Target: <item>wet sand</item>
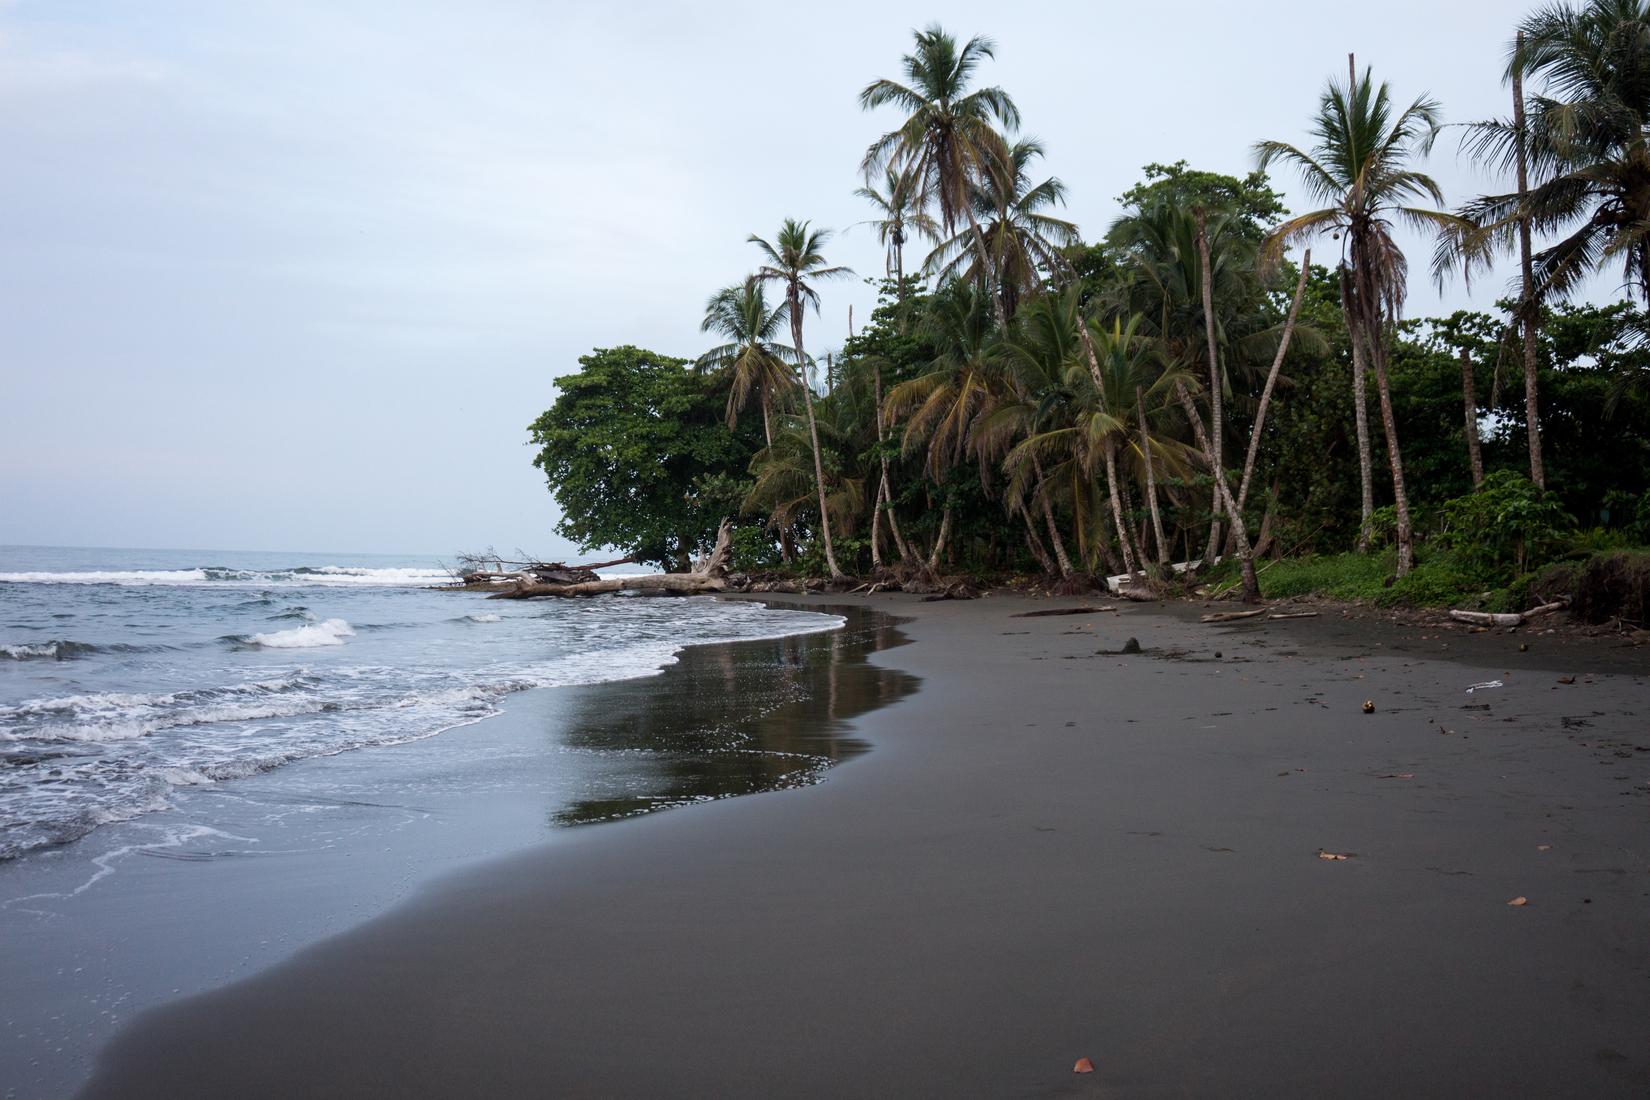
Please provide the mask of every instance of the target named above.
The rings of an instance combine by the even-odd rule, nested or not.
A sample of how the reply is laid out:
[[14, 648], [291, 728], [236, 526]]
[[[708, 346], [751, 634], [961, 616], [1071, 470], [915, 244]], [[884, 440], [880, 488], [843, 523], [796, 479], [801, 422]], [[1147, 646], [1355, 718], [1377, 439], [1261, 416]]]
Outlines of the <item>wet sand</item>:
[[[1645, 651], [1550, 637], [1442, 636], [1332, 618], [1212, 627], [1146, 607], [1076, 617], [1012, 618], [1048, 604], [1003, 597], [953, 604], [878, 597], [870, 603], [906, 616], [911, 644], [876, 653], [874, 663], [921, 678], [918, 691], [852, 723], [872, 751], [831, 771], [826, 782], [569, 831], [556, 842], [453, 875], [394, 911], [242, 983], [142, 1015], [101, 1059], [88, 1096], [1110, 1095], [1115, 1096], [1645, 1095], [1650, 1088], [1650, 696]], [[1072, 1074], [1077, 1057], [1093, 1059], [1094, 1075]], [[1113, 654], [1132, 635], [1147, 652]]]

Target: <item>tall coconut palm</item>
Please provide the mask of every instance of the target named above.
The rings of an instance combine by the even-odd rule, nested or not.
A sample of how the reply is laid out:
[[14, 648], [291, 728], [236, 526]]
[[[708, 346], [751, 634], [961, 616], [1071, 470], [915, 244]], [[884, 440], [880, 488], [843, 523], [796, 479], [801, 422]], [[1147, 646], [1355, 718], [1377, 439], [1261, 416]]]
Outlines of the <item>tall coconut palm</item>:
[[1407, 261], [1391, 234], [1395, 220], [1429, 231], [1459, 233], [1463, 224], [1454, 214], [1407, 204], [1422, 198], [1443, 206], [1443, 194], [1434, 180], [1410, 166], [1411, 159], [1428, 151], [1440, 128], [1438, 104], [1423, 95], [1401, 111], [1395, 110], [1387, 83], [1375, 86], [1367, 69], [1360, 80], [1349, 60], [1348, 82], [1344, 86], [1332, 80], [1323, 92], [1312, 129], [1315, 142], [1310, 152], [1283, 141], [1262, 141], [1255, 146], [1261, 170], [1278, 160], [1298, 167], [1309, 193], [1326, 206], [1283, 222], [1267, 237], [1264, 248], [1269, 259], [1276, 259], [1288, 244], [1326, 234], [1339, 238], [1342, 255], [1342, 303], [1353, 347], [1353, 381], [1363, 495], [1360, 547], [1366, 547], [1372, 505], [1370, 448], [1365, 407], [1364, 365], [1374, 367], [1397, 512], [1398, 574], [1407, 574], [1413, 562], [1412, 527], [1386, 368], [1389, 327], [1397, 321], [1406, 292]]
[[1521, 199], [1519, 192], [1481, 197], [1463, 210], [1480, 235], [1466, 240], [1514, 246], [1520, 225], [1526, 221], [1534, 232], [1569, 234], [1534, 256], [1535, 291], [1543, 298], [1564, 297], [1595, 271], [1612, 262], [1621, 264], [1628, 291], [1650, 305], [1650, 3], [1645, 0], [1591, 0], [1579, 9], [1563, 3], [1550, 4], [1525, 19], [1508, 61], [1508, 76], [1543, 80], [1543, 93], [1528, 96], [1524, 140], [1520, 142], [1516, 120], [1493, 120], [1469, 126], [1468, 150], [1503, 167], [1514, 167], [1522, 150], [1537, 181]]
[[[944, 233], [954, 234], [960, 224], [967, 224], [994, 283], [997, 276], [972, 203], [972, 189], [981, 178], [1008, 162], [1003, 132], [1017, 130], [1020, 114], [1008, 94], [997, 86], [969, 90], [975, 71], [984, 58], [994, 58], [994, 42], [979, 35], [960, 45], [936, 23], [914, 34], [915, 49], [902, 57], [905, 82], [878, 78], [859, 94], [862, 110], [893, 105], [908, 115], [901, 124], [878, 139], [867, 149], [862, 168], [869, 178], [889, 164], [914, 177], [921, 193], [933, 197]], [[996, 308], [999, 328], [1006, 323], [999, 303]]]
[[736, 425], [738, 416], [755, 396], [762, 412], [765, 441], [770, 448], [773, 444], [772, 408], [796, 387], [795, 350], [773, 342], [787, 324], [789, 308], [787, 302], [769, 310], [763, 286], [751, 278], [717, 292], [707, 301], [701, 330], [725, 337], [727, 342], [705, 352], [694, 364], [701, 371], [725, 371], [731, 386], [726, 411], [728, 427]]
[[1029, 170], [1032, 163], [1046, 154], [1043, 145], [1034, 139], [1021, 139], [1007, 149], [1005, 162], [977, 178], [969, 194], [986, 252], [979, 251], [972, 231], [955, 234], [938, 245], [925, 264], [942, 282], [960, 278], [986, 284], [994, 269], [1003, 317], [1012, 319], [1022, 299], [1036, 292], [1046, 272], [1061, 272], [1066, 264], [1062, 250], [1081, 242], [1076, 225], [1046, 212], [1065, 203], [1066, 186], [1054, 176], [1033, 185]]
[[[1650, 304], [1650, 4], [1644, 0], [1591, 0], [1583, 5], [1550, 4], [1524, 19], [1510, 48], [1506, 76], [1513, 86], [1513, 116], [1469, 125], [1462, 149], [1490, 164], [1515, 173], [1516, 191], [1479, 197], [1460, 211], [1475, 227], [1466, 234], [1440, 237], [1439, 267], [1464, 258], [1468, 267], [1517, 248], [1520, 259], [1519, 320], [1523, 328], [1528, 431], [1532, 481], [1545, 483], [1540, 445], [1536, 331], [1541, 300], [1567, 297], [1593, 272], [1619, 263], [1629, 293]], [[1534, 232], [1563, 236], [1555, 243], [1532, 256], [1531, 237]], [[1542, 81], [1541, 93], [1525, 95], [1525, 79]]]
[[[818, 312], [820, 299], [813, 283], [850, 274], [850, 268], [829, 265], [820, 251], [831, 235], [827, 229], [810, 229], [810, 222], [786, 218], [772, 243], [754, 234], [747, 239], [756, 245], [767, 261], [751, 278], [758, 282], [774, 282], [783, 287], [797, 365], [806, 364], [803, 340], [803, 310], [810, 305]], [[809, 429], [822, 535], [828, 569], [833, 580], [843, 576], [835, 557], [812, 389], [804, 379], [800, 379]]]
[[872, 204], [879, 216], [860, 224], [872, 226], [887, 251], [886, 272], [896, 280], [897, 300], [902, 307], [905, 300], [903, 252], [905, 244], [915, 235], [932, 240], [938, 237], [940, 229], [926, 210], [926, 202], [917, 177], [909, 172], [900, 172], [890, 165], [884, 167], [884, 191], [878, 191], [872, 184], [855, 190], [855, 195]]

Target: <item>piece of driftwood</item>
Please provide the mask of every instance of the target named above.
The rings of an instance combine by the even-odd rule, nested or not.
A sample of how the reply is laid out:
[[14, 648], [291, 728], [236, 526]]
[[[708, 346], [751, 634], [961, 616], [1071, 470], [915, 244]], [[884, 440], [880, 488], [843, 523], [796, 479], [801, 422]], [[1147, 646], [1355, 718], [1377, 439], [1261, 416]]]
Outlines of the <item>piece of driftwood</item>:
[[459, 582], [467, 586], [533, 583], [556, 584], [573, 584], [600, 579], [597, 570], [635, 562], [631, 556], [608, 561], [576, 565], [559, 562], [511, 561], [494, 558], [484, 559], [494, 562], [500, 566], [510, 565], [518, 568], [493, 570], [478, 568], [468, 569], [459, 574]]
[[1200, 621], [1204, 623], [1218, 623], [1248, 619], [1267, 614], [1269, 609], [1265, 608], [1238, 612], [1219, 612], [1201, 616]]
[[1569, 605], [1567, 599], [1544, 604], [1526, 611], [1517, 613], [1496, 613], [1453, 609], [1448, 613], [1452, 619], [1478, 626], [1513, 627], [1519, 626], [1531, 619], [1563, 609]]
[[1107, 606], [1079, 606], [1081, 607], [1045, 609], [1015, 613], [1009, 617], [1039, 617], [1064, 616], [1118, 611], [1117, 607]]
[[1312, 617], [1318, 617], [1321, 612], [1311, 611], [1309, 612], [1273, 613], [1268, 616], [1268, 620], [1277, 620], [1298, 619]]
[[602, 578], [591, 572], [589, 578], [581, 577], [571, 582], [535, 579], [518, 581], [513, 588], [493, 594], [492, 599], [530, 599], [547, 597], [574, 598], [629, 591], [652, 594], [692, 595], [724, 591], [728, 588], [726, 573], [731, 554], [731, 525], [725, 519], [719, 529], [716, 542], [710, 554], [696, 562], [692, 570], [684, 573], [642, 574]]

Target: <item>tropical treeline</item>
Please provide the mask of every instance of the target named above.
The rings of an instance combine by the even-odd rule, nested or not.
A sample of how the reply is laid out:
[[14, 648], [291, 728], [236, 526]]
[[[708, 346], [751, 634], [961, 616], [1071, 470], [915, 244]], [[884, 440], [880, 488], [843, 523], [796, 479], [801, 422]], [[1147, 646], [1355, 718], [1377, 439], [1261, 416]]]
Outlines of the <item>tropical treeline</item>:
[[[1256, 561], [1284, 556], [1365, 553], [1400, 591], [1426, 592], [1413, 570], [1446, 571], [1455, 589], [1504, 579], [1575, 547], [1650, 542], [1650, 4], [1643, 0], [1548, 5], [1506, 30], [1507, 116], [1445, 127], [1440, 106], [1417, 90], [1395, 89], [1348, 57], [1317, 100], [1256, 144], [1254, 169], [1243, 177], [1151, 164], [1098, 240], [1061, 217], [1067, 187], [1044, 171], [1045, 146], [1025, 136], [1012, 93], [987, 82], [995, 44], [931, 27], [916, 34], [894, 77], [870, 81], [859, 106], [887, 126], [857, 166], [869, 222], [887, 252], [877, 310], [851, 335], [817, 332], [818, 303], [848, 271], [834, 262], [832, 232], [799, 218], [750, 237], [752, 269], [707, 296], [703, 348], [678, 360], [627, 346], [593, 352], [530, 432], [570, 537], [674, 568], [707, 543], [723, 515], [739, 516], [738, 565], [843, 576], [877, 572], [1042, 573], [1075, 590], [1102, 573], [1168, 577], [1170, 563], [1224, 560], [1249, 597], [1259, 594]], [[1405, 318], [1406, 288], [1415, 277], [1467, 281], [1487, 308], [1439, 318]], [[1477, 159], [1505, 185], [1494, 195], [1445, 196], [1425, 166], [1441, 143]], [[1603, 307], [1570, 300], [1597, 273], [1620, 279], [1621, 301]], [[1273, 171], [1301, 181], [1314, 209], [1291, 213], [1269, 181]], [[1400, 225], [1424, 231], [1432, 254], [1408, 257], [1394, 232]], [[1516, 274], [1510, 285], [1484, 286], [1486, 268], [1500, 258]]]

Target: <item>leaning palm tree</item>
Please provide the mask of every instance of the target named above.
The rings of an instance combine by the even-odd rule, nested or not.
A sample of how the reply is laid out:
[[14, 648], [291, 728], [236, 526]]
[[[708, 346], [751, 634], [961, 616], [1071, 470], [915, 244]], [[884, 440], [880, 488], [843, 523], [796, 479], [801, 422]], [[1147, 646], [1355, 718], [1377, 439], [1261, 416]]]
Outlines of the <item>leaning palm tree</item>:
[[[1188, 208], [1163, 198], [1142, 205], [1113, 223], [1107, 238], [1123, 254], [1123, 277], [1100, 294], [1102, 313], [1112, 317], [1141, 314], [1141, 333], [1155, 337], [1159, 358], [1170, 369], [1196, 371], [1205, 378], [1201, 387], [1209, 409], [1212, 477], [1224, 477], [1224, 396], [1237, 391], [1236, 376], [1250, 374], [1255, 358], [1275, 335], [1259, 325], [1263, 318], [1257, 307], [1262, 296], [1254, 248], [1236, 219], [1224, 212]], [[1211, 482], [1209, 537], [1203, 560], [1211, 565], [1218, 551], [1221, 519], [1226, 510], [1222, 491]]]
[[1046, 154], [1043, 145], [1032, 138], [1015, 141], [1006, 151], [1006, 161], [978, 178], [969, 194], [986, 252], [975, 246], [973, 232], [958, 233], [939, 243], [925, 264], [943, 282], [961, 278], [987, 284], [989, 272], [995, 271], [1002, 316], [1012, 319], [1021, 300], [1035, 293], [1043, 281], [1043, 272], [1060, 272], [1066, 263], [1062, 250], [1081, 242], [1077, 226], [1046, 211], [1065, 204], [1066, 186], [1054, 176], [1033, 185], [1029, 171], [1032, 162]]
[[[803, 310], [809, 304], [818, 312], [820, 298], [812, 283], [851, 274], [850, 269], [842, 266], [829, 267], [820, 250], [830, 238], [830, 230], [810, 229], [810, 222], [786, 218], [772, 243], [754, 234], [747, 239], [757, 246], [767, 261], [751, 278], [757, 282], [776, 282], [784, 288], [796, 362], [799, 367], [806, 362], [803, 341]], [[801, 384], [809, 429], [822, 534], [828, 571], [833, 580], [844, 576], [835, 558], [818, 433], [811, 387], [803, 378]]]
[[916, 176], [885, 165], [884, 192], [870, 185], [856, 189], [855, 195], [871, 203], [876, 209], [877, 217], [861, 224], [873, 227], [887, 251], [886, 272], [895, 279], [898, 304], [903, 306], [905, 298], [903, 248], [913, 234], [933, 240], [939, 235], [938, 226], [927, 212], [925, 199]]
[[755, 395], [761, 408], [766, 446], [773, 446], [772, 408], [796, 387], [795, 350], [773, 342], [787, 323], [789, 310], [787, 302], [769, 310], [763, 286], [753, 278], [718, 291], [707, 301], [701, 330], [725, 337], [727, 342], [705, 352], [694, 364], [700, 371], [724, 371], [731, 386], [726, 411], [728, 427], [736, 426], [738, 415]]
[[1354, 401], [1362, 484], [1362, 516], [1358, 547], [1367, 549], [1372, 505], [1371, 458], [1364, 385], [1366, 363], [1375, 371], [1397, 513], [1398, 575], [1407, 575], [1414, 558], [1408, 500], [1386, 369], [1388, 340], [1406, 293], [1407, 261], [1391, 234], [1395, 219], [1426, 230], [1458, 234], [1462, 219], [1442, 211], [1405, 204], [1424, 198], [1443, 206], [1442, 191], [1430, 177], [1410, 167], [1411, 158], [1428, 151], [1440, 128], [1438, 104], [1423, 95], [1403, 110], [1395, 112], [1387, 83], [1374, 86], [1368, 69], [1360, 80], [1351, 68], [1346, 86], [1331, 81], [1322, 95], [1312, 129], [1316, 141], [1310, 153], [1286, 142], [1264, 141], [1255, 146], [1261, 170], [1280, 160], [1299, 168], [1309, 193], [1326, 206], [1285, 221], [1268, 235], [1263, 251], [1274, 262], [1288, 244], [1328, 233], [1341, 242], [1342, 304], [1352, 343]]
[[[914, 34], [915, 50], [901, 58], [906, 82], [883, 79], [874, 80], [859, 94], [862, 108], [868, 110], [891, 104], [908, 114], [901, 124], [872, 143], [861, 166], [868, 178], [891, 164], [913, 177], [921, 194], [931, 195], [938, 208], [941, 227], [947, 235], [956, 233], [959, 223], [968, 224], [992, 280], [997, 276], [972, 203], [972, 189], [980, 179], [1007, 162], [1005, 141], [998, 129], [1013, 131], [1019, 126], [1019, 113], [1008, 93], [995, 86], [970, 90], [971, 80], [982, 59], [994, 57], [994, 42], [979, 35], [960, 45], [936, 23]], [[999, 328], [1007, 321], [997, 305]]]
[[[1517, 191], [1479, 197], [1460, 211], [1473, 225], [1467, 233], [1440, 237], [1439, 268], [1463, 258], [1469, 268], [1516, 247], [1520, 257], [1519, 319], [1524, 331], [1526, 398], [1532, 481], [1545, 482], [1539, 433], [1535, 330], [1540, 301], [1568, 296], [1594, 271], [1619, 262], [1629, 292], [1650, 303], [1650, 48], [1650, 4], [1642, 0], [1590, 0], [1578, 9], [1562, 2], [1542, 8], [1523, 20], [1510, 50], [1506, 75], [1514, 90], [1514, 116], [1469, 125], [1462, 149], [1493, 166], [1516, 171]], [[1559, 241], [1532, 256], [1531, 234], [1564, 234]], [[1543, 81], [1542, 93], [1525, 97], [1523, 84], [1526, 77]]]

